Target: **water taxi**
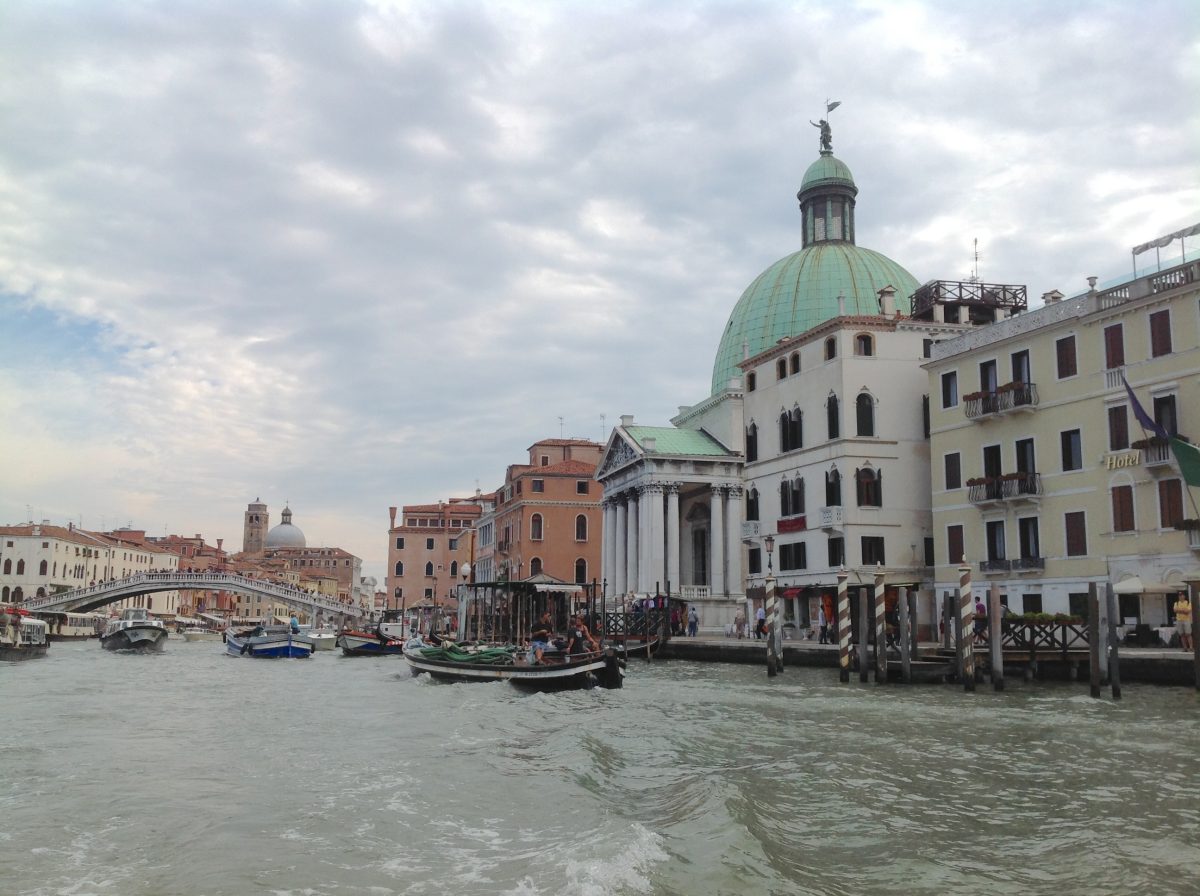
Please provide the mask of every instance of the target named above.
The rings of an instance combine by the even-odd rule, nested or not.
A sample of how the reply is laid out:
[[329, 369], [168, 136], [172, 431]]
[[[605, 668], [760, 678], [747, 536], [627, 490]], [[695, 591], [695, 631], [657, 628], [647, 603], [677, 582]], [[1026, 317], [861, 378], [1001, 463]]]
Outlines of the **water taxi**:
[[108, 650], [146, 652], [163, 650], [168, 636], [167, 629], [162, 621], [152, 618], [146, 608], [130, 607], [123, 610], [120, 617], [110, 618], [100, 638], [101, 646]]
[[28, 615], [28, 611], [14, 607], [0, 607], [0, 661], [17, 661], [45, 656], [49, 646], [48, 625], [45, 621]]

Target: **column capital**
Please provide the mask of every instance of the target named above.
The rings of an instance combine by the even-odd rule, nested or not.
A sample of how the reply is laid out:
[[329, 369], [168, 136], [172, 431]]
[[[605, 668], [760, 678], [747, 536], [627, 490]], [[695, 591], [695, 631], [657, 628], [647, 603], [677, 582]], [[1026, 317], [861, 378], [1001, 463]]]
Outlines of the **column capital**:
[[723, 496], [726, 488], [726, 486], [721, 484], [714, 484], [710, 486], [711, 492], [711, 496], [714, 498], [718, 498]]
[[681, 488], [681, 483], [677, 481], [665, 484], [665, 488], [667, 495], [679, 495]]
[[664, 493], [665, 488], [664, 484], [651, 482], [642, 484], [638, 488], [639, 493], [643, 495], [648, 494], [656, 494], [660, 495]]
[[729, 485], [727, 489], [728, 496], [732, 499], [740, 498], [744, 492], [743, 486], [739, 485]]

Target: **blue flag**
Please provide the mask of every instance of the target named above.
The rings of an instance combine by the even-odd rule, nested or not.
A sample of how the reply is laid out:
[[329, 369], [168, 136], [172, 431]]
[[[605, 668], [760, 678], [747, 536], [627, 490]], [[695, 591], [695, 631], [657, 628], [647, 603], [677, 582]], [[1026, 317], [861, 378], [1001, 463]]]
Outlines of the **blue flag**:
[[1134, 415], [1143, 429], [1152, 432], [1156, 437], [1169, 440], [1170, 436], [1165, 429], [1153, 420], [1138, 401], [1132, 389], [1122, 373], [1122, 380], [1129, 398]]

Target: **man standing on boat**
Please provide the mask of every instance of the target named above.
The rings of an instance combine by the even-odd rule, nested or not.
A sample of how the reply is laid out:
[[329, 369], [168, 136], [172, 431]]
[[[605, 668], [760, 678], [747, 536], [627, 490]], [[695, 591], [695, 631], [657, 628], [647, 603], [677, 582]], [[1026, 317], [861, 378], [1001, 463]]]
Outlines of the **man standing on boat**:
[[547, 608], [533, 627], [531, 632], [532, 650], [532, 664], [541, 664], [545, 650], [548, 648], [552, 632], [553, 625], [551, 611]]

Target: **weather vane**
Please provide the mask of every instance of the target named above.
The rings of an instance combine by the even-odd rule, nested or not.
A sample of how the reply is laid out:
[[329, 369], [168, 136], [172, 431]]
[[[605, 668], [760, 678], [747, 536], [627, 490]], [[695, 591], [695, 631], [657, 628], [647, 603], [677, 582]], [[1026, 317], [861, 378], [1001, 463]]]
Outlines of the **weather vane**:
[[819, 128], [820, 132], [820, 151], [823, 153], [832, 153], [832, 146], [831, 129], [827, 119], [830, 113], [840, 105], [840, 101], [830, 101], [826, 99], [826, 118], [823, 118], [818, 122], [809, 121], [813, 126]]

